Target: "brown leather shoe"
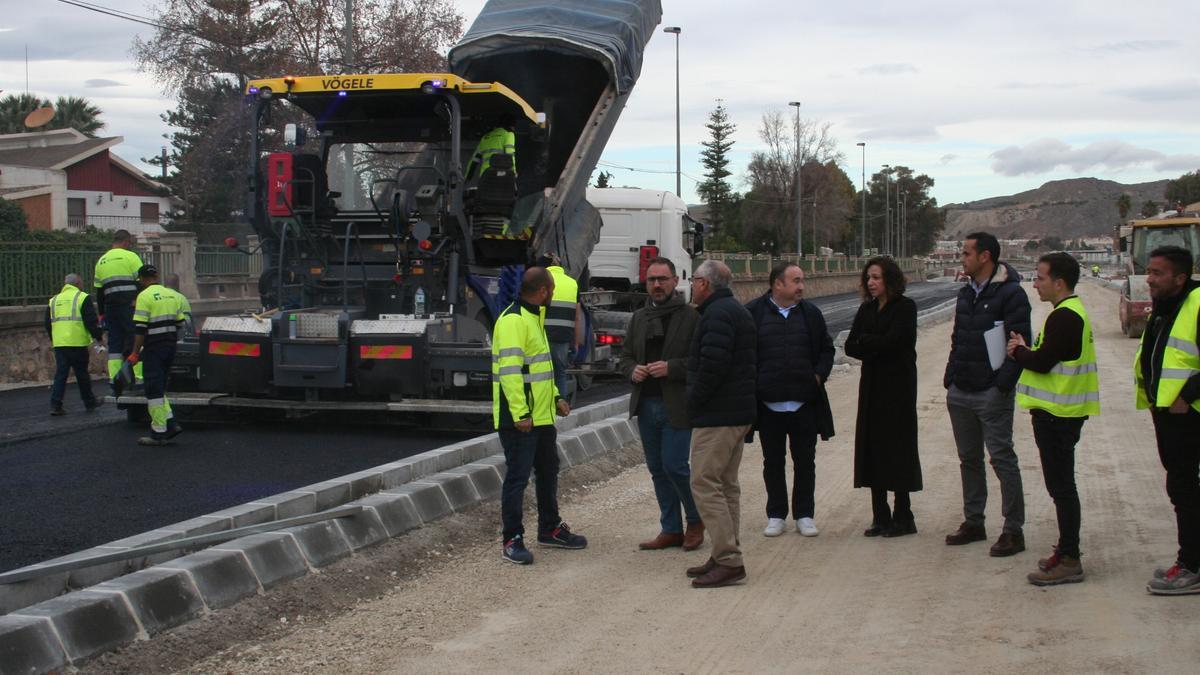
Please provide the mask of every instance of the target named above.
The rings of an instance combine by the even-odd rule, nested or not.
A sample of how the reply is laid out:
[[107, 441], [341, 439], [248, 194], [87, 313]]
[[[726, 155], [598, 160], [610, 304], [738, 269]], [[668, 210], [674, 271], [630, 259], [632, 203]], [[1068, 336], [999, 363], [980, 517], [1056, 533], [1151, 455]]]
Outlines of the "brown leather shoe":
[[746, 579], [746, 574], [744, 566], [731, 567], [720, 565], [715, 565], [708, 573], [694, 579], [691, 584], [695, 588], [715, 588], [734, 584]]
[[639, 549], [644, 550], [660, 550], [669, 548], [682, 546], [685, 540], [684, 535], [680, 533], [670, 533], [660, 532], [657, 536], [650, 540], [639, 543]]
[[686, 575], [691, 578], [695, 578], [700, 577], [706, 574], [716, 567], [716, 562], [711, 556], [704, 564], [697, 566], [687, 568]]
[[965, 522], [960, 525], [959, 529], [955, 532], [946, 536], [945, 541], [946, 545], [954, 546], [963, 545], [979, 541], [983, 541], [987, 538], [985, 529], [981, 526], [973, 525]]
[[697, 523], [688, 522], [686, 528], [682, 543], [683, 550], [690, 551], [697, 549], [703, 544], [705, 528], [703, 522], [695, 522]]
[[995, 544], [990, 548], [990, 555], [994, 557], [1004, 557], [1011, 556], [1024, 551], [1025, 549], [1023, 534], [1003, 532], [999, 537]]

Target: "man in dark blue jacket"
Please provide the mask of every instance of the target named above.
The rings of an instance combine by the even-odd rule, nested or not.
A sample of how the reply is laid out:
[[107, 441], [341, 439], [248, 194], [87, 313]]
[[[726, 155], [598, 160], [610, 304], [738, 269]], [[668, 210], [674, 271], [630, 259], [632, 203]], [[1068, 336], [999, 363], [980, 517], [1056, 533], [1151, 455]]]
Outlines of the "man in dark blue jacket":
[[687, 404], [689, 420], [693, 429], [691, 439], [691, 488], [698, 511], [711, 537], [712, 554], [706, 563], [686, 570], [695, 588], [708, 588], [729, 585], [745, 579], [746, 575], [739, 544], [740, 490], [738, 475], [745, 437], [755, 419], [755, 328], [750, 314], [733, 296], [731, 288], [732, 276], [728, 267], [719, 261], [703, 262], [694, 272], [692, 280], [692, 301], [697, 303], [700, 317], [693, 339], [687, 367]]
[[770, 272], [768, 292], [748, 304], [747, 309], [755, 321], [757, 336], [757, 423], [763, 454], [763, 476], [767, 493], [765, 536], [774, 537], [783, 534], [789, 509], [786, 469], [787, 447], [789, 443], [793, 465], [793, 483], [791, 511], [797, 533], [810, 537], [820, 534], [814, 521], [815, 453], [820, 420], [832, 417], [822, 388], [832, 369], [835, 350], [822, 313], [815, 305], [803, 301], [804, 273], [795, 263], [781, 263]]
[[[964, 270], [969, 278], [958, 294], [951, 349], [944, 377], [948, 409], [959, 456], [964, 506], [964, 521], [957, 531], [945, 537], [947, 545], [960, 545], [985, 540], [984, 517], [987, 495], [987, 479], [983, 463], [985, 445], [1001, 488], [1004, 524], [1002, 533], [989, 551], [992, 556], [1010, 556], [1025, 550], [1023, 534], [1024, 512], [1023, 488], [1012, 438], [1015, 387], [1022, 368], [1003, 352], [1009, 333], [1016, 332], [1029, 344], [1031, 337], [1030, 303], [1015, 268], [999, 260], [1000, 248], [998, 240], [990, 233], [980, 232], [966, 236], [961, 254]], [[992, 368], [985, 333], [998, 330], [1001, 363], [998, 368]]]

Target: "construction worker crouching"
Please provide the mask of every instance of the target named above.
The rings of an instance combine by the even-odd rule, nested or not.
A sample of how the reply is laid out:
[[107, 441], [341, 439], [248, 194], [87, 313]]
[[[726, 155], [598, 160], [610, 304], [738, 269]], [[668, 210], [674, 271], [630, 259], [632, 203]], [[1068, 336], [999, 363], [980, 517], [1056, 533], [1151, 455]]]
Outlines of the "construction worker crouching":
[[89, 371], [89, 346], [95, 341], [98, 347], [102, 336], [96, 312], [88, 295], [81, 290], [83, 283], [79, 274], [71, 273], [66, 275], [62, 291], [49, 300], [45, 316], [45, 327], [52, 340], [55, 355], [56, 369], [51, 390], [51, 416], [60, 416], [65, 414], [63, 403], [68, 375], [73, 369], [86, 410], [91, 412], [104, 403], [93, 394]]
[[[107, 370], [110, 381], [116, 377], [124, 357], [130, 353], [134, 338], [133, 305], [138, 293], [137, 274], [142, 265], [140, 257], [131, 249], [132, 237], [128, 231], [121, 229], [115, 231], [112, 246], [95, 264], [94, 285], [96, 292], [96, 307], [102, 324], [108, 333], [108, 352]], [[138, 366], [135, 370], [135, 377], [139, 382], [143, 379], [142, 367]]]
[[143, 265], [137, 272], [138, 283], [144, 288], [137, 297], [134, 313], [135, 335], [132, 351], [127, 360], [135, 364], [143, 363], [145, 374], [145, 394], [151, 421], [151, 436], [139, 438], [139, 445], [162, 446], [184, 430], [174, 419], [166, 394], [167, 380], [175, 354], [178, 335], [185, 319], [181, 294], [159, 284], [159, 272], [153, 265]]
[[532, 471], [535, 475], [535, 486], [538, 515], [538, 541], [539, 545], [580, 550], [588, 545], [586, 538], [572, 532], [559, 516], [557, 498], [557, 483], [559, 468], [555, 414], [566, 416], [570, 413], [569, 405], [560, 396], [555, 384], [550, 352], [541, 314], [554, 295], [554, 279], [544, 268], [531, 267], [523, 273], [519, 299], [508, 306], [495, 322], [492, 345], [493, 419], [505, 454], [506, 472], [502, 486], [503, 560], [517, 564], [531, 564], [534, 558], [523, 543], [523, 496]]

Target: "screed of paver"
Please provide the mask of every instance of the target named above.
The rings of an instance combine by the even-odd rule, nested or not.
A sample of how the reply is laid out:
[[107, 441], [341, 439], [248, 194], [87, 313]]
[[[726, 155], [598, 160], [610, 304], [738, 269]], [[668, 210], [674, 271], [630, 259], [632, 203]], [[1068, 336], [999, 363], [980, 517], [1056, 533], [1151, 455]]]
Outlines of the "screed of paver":
[[[644, 465], [631, 468], [593, 490], [563, 501], [563, 512], [592, 542], [587, 551], [534, 550], [536, 565], [522, 568], [500, 562], [498, 541], [457, 547], [452, 562], [330, 620], [298, 629], [283, 638], [237, 646], [189, 666], [195, 672], [475, 672], [505, 669], [541, 672], [689, 672], [870, 671], [1195, 672], [1200, 646], [1192, 637], [1200, 626], [1200, 598], [1150, 597], [1143, 588], [1155, 565], [1170, 564], [1176, 549], [1173, 513], [1165, 495], [1149, 417], [1134, 410], [1130, 366], [1137, 341], [1122, 337], [1115, 318], [1116, 293], [1081, 282], [1079, 292], [1095, 324], [1104, 413], [1086, 422], [1077, 452], [1077, 475], [1083, 506], [1082, 546], [1085, 583], [1042, 590], [1026, 583], [1025, 576], [1057, 539], [1053, 505], [1045, 493], [1027, 412], [1017, 411], [1014, 428], [1027, 505], [1027, 552], [1008, 558], [989, 558], [987, 542], [948, 548], [942, 540], [962, 519], [958, 465], [940, 383], [951, 333], [948, 322], [921, 330], [919, 349], [919, 410], [925, 489], [913, 498], [919, 535], [895, 539], [863, 538], [870, 519], [869, 493], [851, 488], [857, 371], [837, 376], [828, 383], [839, 435], [818, 447], [816, 514], [821, 536], [806, 539], [793, 532], [770, 540], [761, 535], [765, 517], [759, 446], [747, 446], [741, 473], [743, 492], [742, 540], [749, 577], [745, 585], [713, 590], [692, 590], [683, 569], [708, 557], [708, 546], [694, 553], [637, 551], [637, 542], [655, 533], [657, 509]], [[995, 539], [1001, 524], [998, 485], [989, 468], [988, 535]], [[1030, 289], [1036, 327], [1048, 310]]]

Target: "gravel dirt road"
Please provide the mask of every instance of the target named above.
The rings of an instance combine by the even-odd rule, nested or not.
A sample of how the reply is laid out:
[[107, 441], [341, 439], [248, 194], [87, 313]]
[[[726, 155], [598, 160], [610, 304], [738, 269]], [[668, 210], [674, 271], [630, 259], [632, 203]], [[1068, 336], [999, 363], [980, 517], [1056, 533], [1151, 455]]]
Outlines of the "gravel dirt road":
[[[1133, 411], [1130, 366], [1136, 342], [1122, 337], [1115, 317], [1116, 293], [1083, 283], [1079, 290], [1096, 326], [1104, 413], [1086, 423], [1076, 457], [1083, 512], [1084, 583], [1040, 590], [1024, 578], [1057, 539], [1053, 508], [1045, 492], [1027, 414], [1019, 411], [1014, 428], [1027, 502], [1026, 552], [1010, 558], [989, 558], [987, 542], [948, 548], [942, 538], [962, 520], [959, 475], [941, 384], [951, 324], [923, 328], [919, 346], [921, 450], [927, 488], [913, 497], [919, 535], [888, 540], [861, 536], [870, 519], [869, 493], [852, 489], [852, 450], [857, 370], [837, 375], [828, 386], [840, 434], [818, 448], [816, 539], [790, 532], [773, 540], [762, 537], [764, 499], [758, 446], [748, 446], [741, 470], [744, 520], [741, 534], [749, 578], [744, 585], [716, 590], [692, 590], [683, 569], [708, 557], [707, 546], [694, 553], [637, 551], [637, 542], [656, 532], [656, 509], [645, 465], [609, 461], [611, 476], [575, 474], [563, 505], [564, 516], [592, 541], [588, 551], [535, 550], [536, 565], [524, 568], [500, 562], [493, 504], [384, 546], [283, 589], [97, 661], [84, 670], [247, 672], [856, 672], [1195, 672], [1200, 659], [1200, 597], [1155, 598], [1143, 589], [1154, 567], [1173, 561], [1176, 533], [1147, 414]], [[321, 597], [320, 587], [340, 589], [333, 609], [304, 608], [300, 596]], [[999, 534], [999, 489], [992, 475], [987, 528], [992, 539]], [[396, 574], [385, 585], [362, 578], [390, 569]], [[1046, 307], [1035, 301], [1034, 324], [1040, 326]]]

